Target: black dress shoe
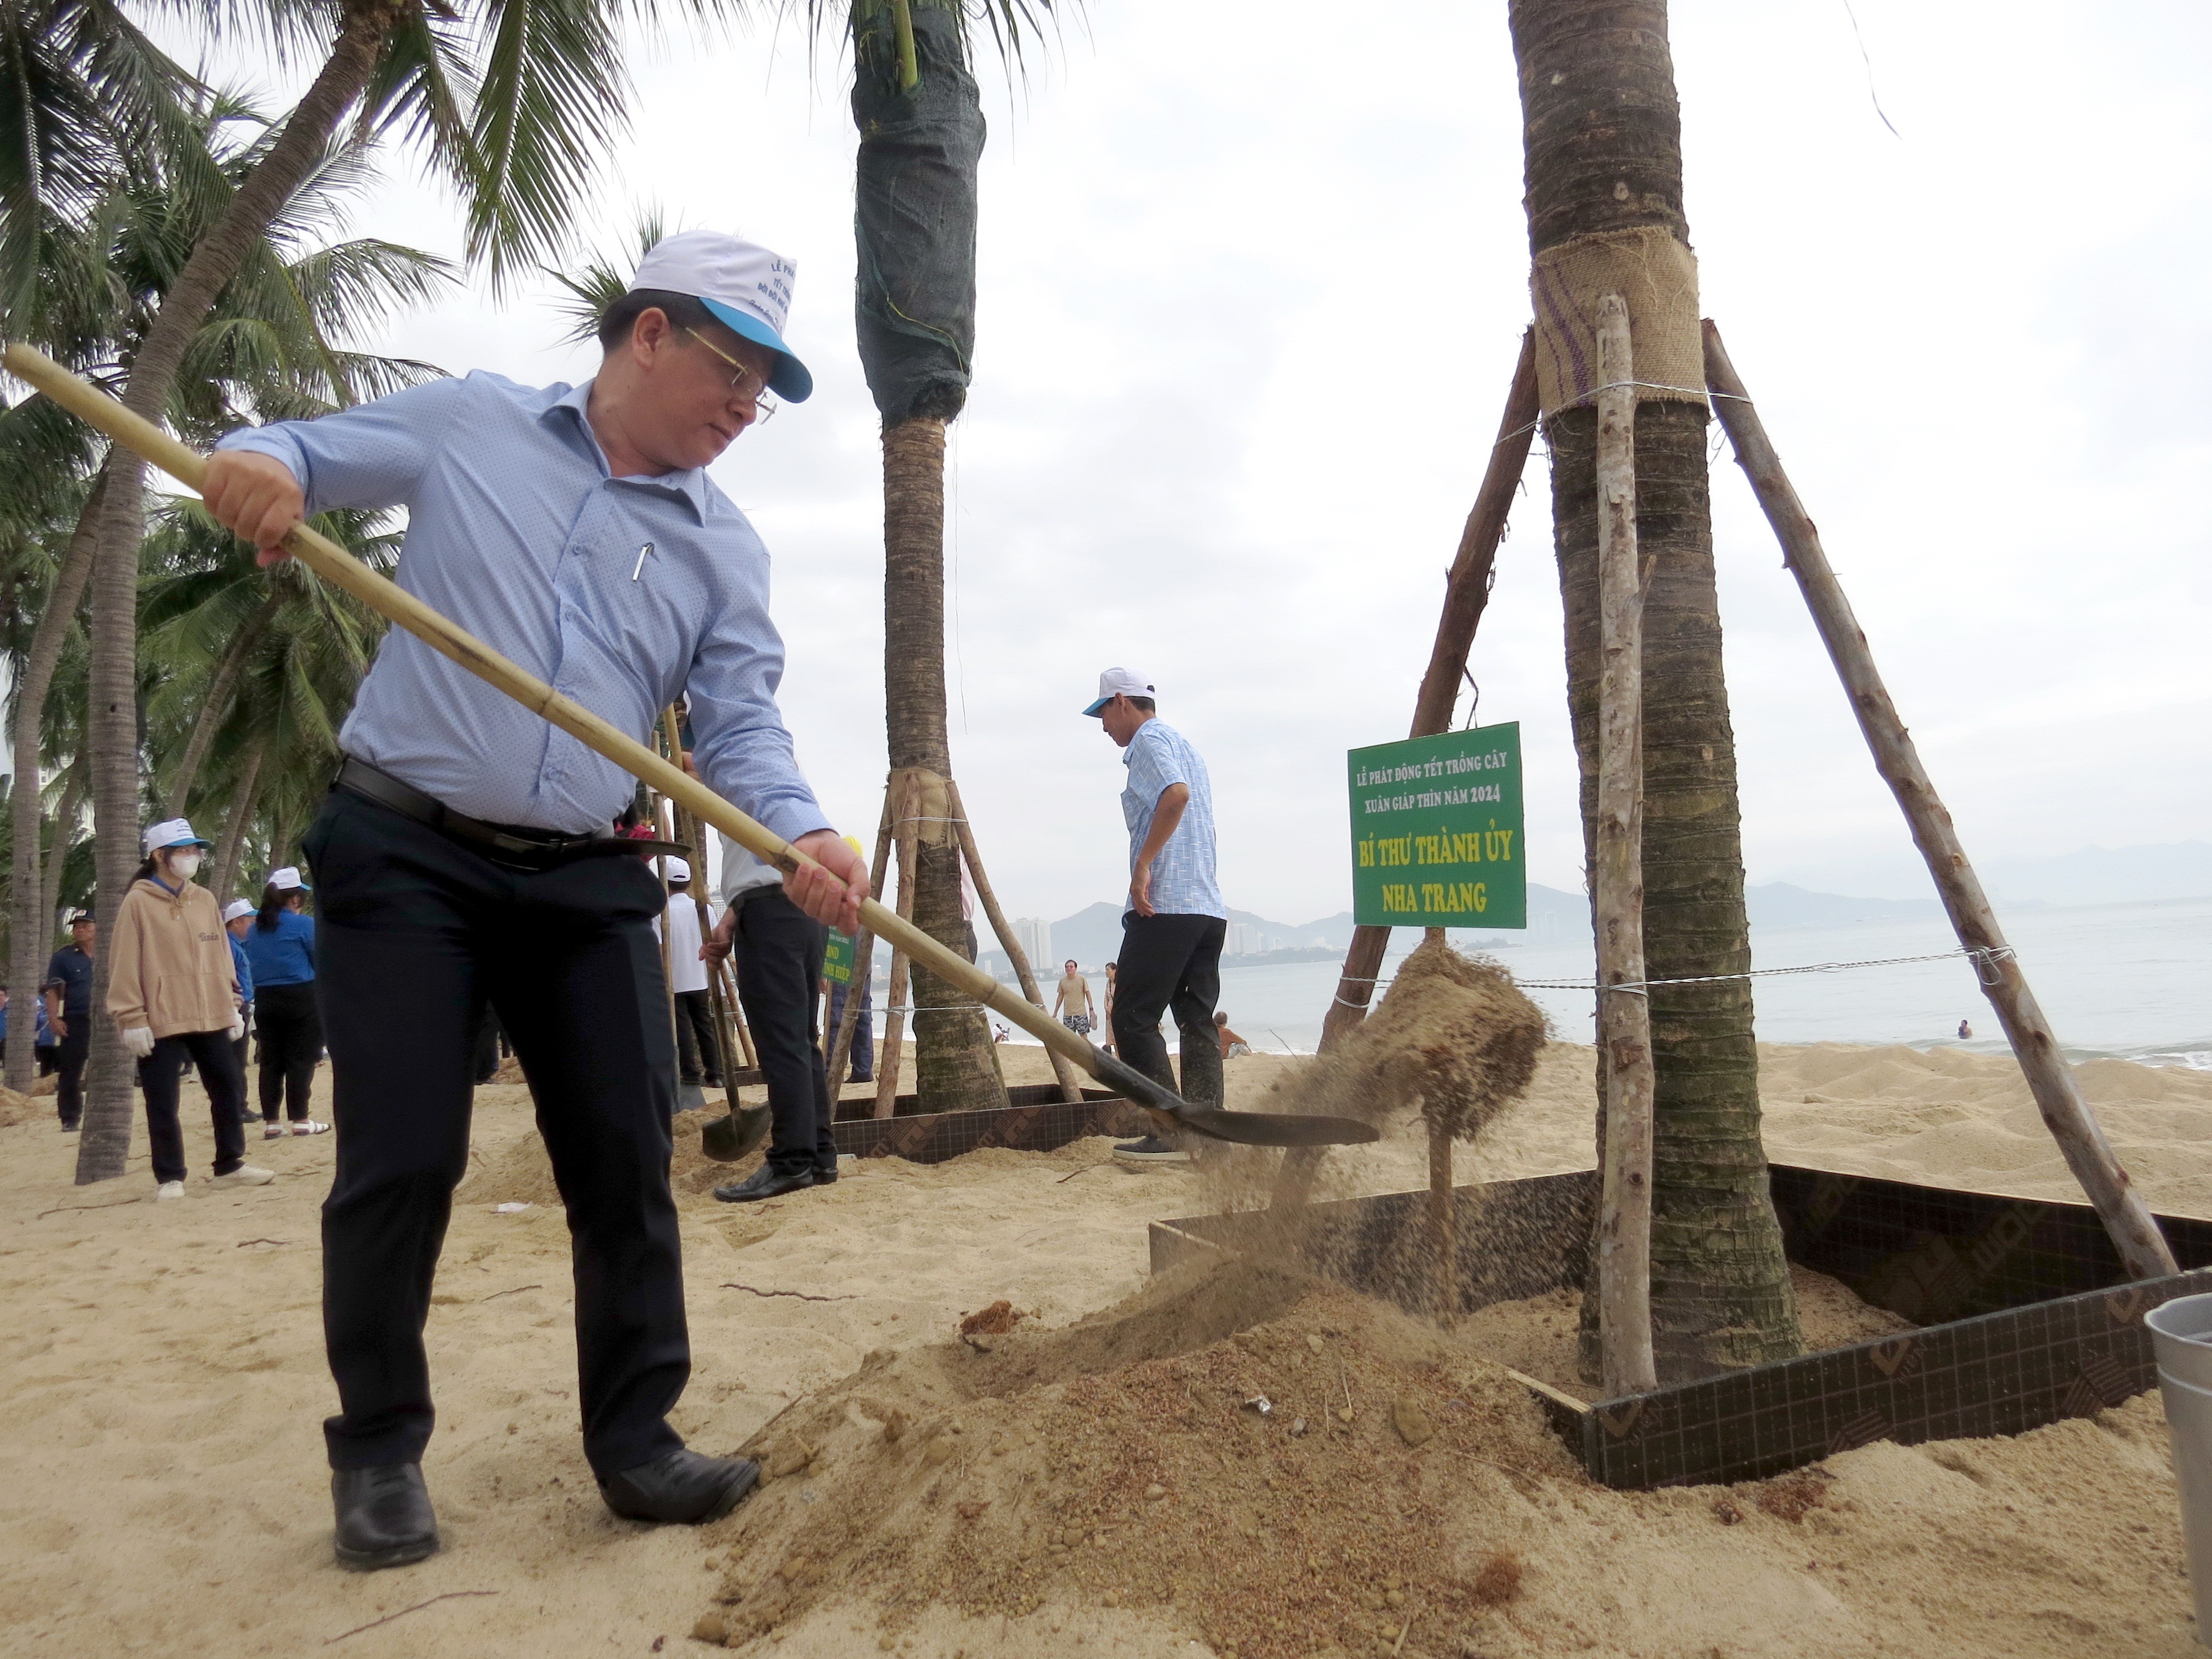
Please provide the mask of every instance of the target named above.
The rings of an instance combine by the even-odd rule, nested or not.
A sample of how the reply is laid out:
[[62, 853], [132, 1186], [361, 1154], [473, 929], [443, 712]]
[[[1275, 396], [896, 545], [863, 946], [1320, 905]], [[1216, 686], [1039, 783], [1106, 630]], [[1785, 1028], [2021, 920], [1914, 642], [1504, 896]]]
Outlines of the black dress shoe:
[[838, 1177], [837, 1168], [833, 1164], [829, 1166], [816, 1166], [813, 1171], [814, 1185], [823, 1186], [835, 1183]]
[[757, 1201], [808, 1188], [816, 1184], [816, 1176], [811, 1168], [804, 1168], [793, 1172], [779, 1171], [772, 1165], [766, 1164], [741, 1182], [714, 1188], [714, 1196], [720, 1201], [738, 1203]]
[[336, 1516], [335, 1553], [341, 1565], [364, 1571], [410, 1564], [428, 1557], [440, 1547], [435, 1520], [418, 1462], [333, 1471], [331, 1486]]
[[758, 1463], [744, 1458], [715, 1458], [681, 1448], [655, 1460], [599, 1481], [601, 1496], [611, 1511], [623, 1518], [652, 1522], [704, 1523], [726, 1516], [756, 1485], [760, 1471]]

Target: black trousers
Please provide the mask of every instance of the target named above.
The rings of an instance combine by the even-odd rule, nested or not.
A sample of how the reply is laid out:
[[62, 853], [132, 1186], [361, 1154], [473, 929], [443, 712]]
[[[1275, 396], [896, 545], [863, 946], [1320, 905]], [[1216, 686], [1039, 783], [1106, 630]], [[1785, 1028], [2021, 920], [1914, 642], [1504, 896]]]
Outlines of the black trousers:
[[809, 1170], [834, 1174], [836, 1160], [830, 1102], [817, 1020], [817, 993], [827, 944], [827, 928], [808, 917], [776, 886], [761, 886], [742, 894], [738, 900], [733, 957], [739, 1001], [750, 1030], [767, 1091], [773, 1121], [767, 1163], [785, 1174]]
[[332, 792], [304, 842], [318, 886], [317, 988], [335, 1077], [336, 1174], [323, 1213], [325, 1338], [343, 1409], [324, 1425], [331, 1464], [342, 1469], [419, 1460], [434, 1422], [422, 1335], [453, 1188], [466, 1170], [475, 1042], [486, 1003], [495, 1010], [527, 1077], [571, 1233], [581, 1423], [586, 1459], [602, 1477], [647, 1462], [682, 1445], [665, 1416], [683, 1393], [690, 1370], [678, 1219], [669, 1186], [674, 1065], [657, 942], [649, 924], [666, 902], [646, 863], [629, 856], [583, 859], [535, 874], [505, 868], [397, 813], [343, 792]]
[[[252, 1038], [254, 1005], [249, 1000], [241, 1008], [241, 1015], [249, 1029], [234, 1041], [234, 1048], [240, 1078], [244, 1079], [248, 1060], [248, 1052]], [[240, 1117], [242, 1121], [252, 1121], [253, 1114], [244, 1100], [244, 1091], [241, 1086]]]
[[1219, 993], [1218, 960], [1227, 927], [1224, 919], [1190, 914], [1139, 915], [1132, 910], [1124, 916], [1124, 942], [1119, 952], [1112, 1024], [1120, 1058], [1163, 1085], [1176, 1086], [1158, 1023], [1170, 1011], [1180, 1035], [1181, 1094], [1191, 1104], [1219, 1107], [1224, 1097], [1223, 1069], [1213, 1016]]
[[56, 1046], [59, 1079], [55, 1097], [59, 1121], [67, 1127], [79, 1124], [82, 1109], [82, 1078], [89, 1051], [91, 1021], [88, 1012], [80, 1017], [64, 1016], [70, 1030]]
[[716, 1059], [718, 1054], [709, 992], [702, 990], [675, 993], [676, 1017], [681, 1079], [685, 1083], [719, 1085], [722, 1081]]
[[323, 1056], [324, 1036], [313, 981], [256, 987], [256, 1024], [258, 1038], [258, 1091], [262, 1116], [266, 1122], [276, 1122], [282, 1109], [293, 1122], [307, 1121], [314, 1073]]
[[143, 1094], [154, 1175], [159, 1182], [182, 1182], [187, 1176], [179, 1109], [180, 1079], [187, 1061], [197, 1066], [208, 1097], [215, 1133], [216, 1155], [211, 1173], [219, 1176], [239, 1168], [244, 1161], [243, 1113], [244, 1084], [234, 1043], [226, 1030], [173, 1035], [157, 1040], [151, 1054], [137, 1064]]

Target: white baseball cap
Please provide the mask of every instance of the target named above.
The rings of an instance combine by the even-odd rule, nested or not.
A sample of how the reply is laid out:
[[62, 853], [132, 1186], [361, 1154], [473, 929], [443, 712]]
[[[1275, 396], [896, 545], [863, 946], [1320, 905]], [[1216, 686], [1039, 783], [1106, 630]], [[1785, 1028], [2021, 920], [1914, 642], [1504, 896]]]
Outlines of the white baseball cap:
[[238, 899], [234, 901], [222, 911], [222, 921], [227, 924], [231, 921], [255, 915], [258, 908], [246, 899]]
[[735, 234], [701, 229], [680, 232], [663, 238], [641, 261], [629, 289], [656, 289], [690, 295], [699, 300], [717, 319], [743, 337], [779, 354], [769, 386], [780, 396], [793, 403], [805, 402], [813, 389], [811, 376], [782, 338], [795, 282], [795, 263]]
[[271, 872], [266, 884], [281, 891], [296, 890], [313, 891], [302, 879], [299, 869], [295, 866], [282, 866]]
[[690, 867], [687, 861], [678, 857], [671, 856], [666, 860], [667, 880], [672, 883], [679, 882], [688, 882], [691, 878]]
[[1103, 671], [1098, 678], [1098, 697], [1081, 712], [1086, 716], [1095, 716], [1117, 696], [1152, 698], [1156, 695], [1152, 684], [1142, 675], [1130, 669], [1116, 666]]
[[158, 823], [145, 831], [143, 838], [144, 856], [150, 857], [158, 850], [186, 844], [208, 847], [213, 844], [198, 836], [187, 819], [176, 818]]

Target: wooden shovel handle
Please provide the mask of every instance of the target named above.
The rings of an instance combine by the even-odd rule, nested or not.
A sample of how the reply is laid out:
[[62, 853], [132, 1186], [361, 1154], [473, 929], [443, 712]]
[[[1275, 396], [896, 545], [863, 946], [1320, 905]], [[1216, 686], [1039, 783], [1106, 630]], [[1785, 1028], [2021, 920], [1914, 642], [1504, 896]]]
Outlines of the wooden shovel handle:
[[[289, 532], [282, 545], [319, 576], [339, 586], [467, 670], [714, 826], [787, 875], [813, 861], [672, 763], [522, 669], [307, 525], [299, 523]], [[1179, 1097], [1109, 1056], [957, 953], [871, 898], [861, 903], [861, 925], [1106, 1083], [1124, 1091], [1141, 1082], [1144, 1104], [1179, 1117], [1187, 1109]], [[0, 351], [4, 368], [79, 417], [197, 491], [203, 487], [206, 459], [31, 347], [13, 343]]]

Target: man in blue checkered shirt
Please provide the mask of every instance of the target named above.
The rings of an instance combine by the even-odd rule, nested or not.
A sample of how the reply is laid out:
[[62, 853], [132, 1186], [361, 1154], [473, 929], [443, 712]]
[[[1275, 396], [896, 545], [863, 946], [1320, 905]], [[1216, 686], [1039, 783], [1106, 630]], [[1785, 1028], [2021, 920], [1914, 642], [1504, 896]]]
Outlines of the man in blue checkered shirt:
[[[1101, 673], [1098, 696], [1085, 710], [1123, 750], [1129, 779], [1121, 799], [1130, 841], [1131, 871], [1112, 1017], [1113, 1036], [1121, 1058], [1166, 1085], [1176, 1086], [1158, 1022], [1171, 1009], [1180, 1036], [1182, 1095], [1194, 1105], [1218, 1107], [1223, 1098], [1223, 1067], [1213, 1020], [1227, 915], [1216, 879], [1214, 823], [1209, 776], [1204, 761], [1187, 739], [1157, 717], [1153, 684], [1134, 672], [1116, 666]], [[1116, 1147], [1116, 1157], [1139, 1163], [1187, 1161], [1187, 1154], [1155, 1135]]]

